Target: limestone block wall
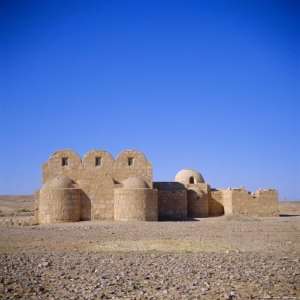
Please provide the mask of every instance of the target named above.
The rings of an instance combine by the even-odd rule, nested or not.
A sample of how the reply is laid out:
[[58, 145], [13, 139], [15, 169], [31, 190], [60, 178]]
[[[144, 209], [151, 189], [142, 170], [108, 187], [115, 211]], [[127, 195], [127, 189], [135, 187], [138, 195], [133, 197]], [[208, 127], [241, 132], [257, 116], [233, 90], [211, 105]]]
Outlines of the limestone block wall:
[[114, 190], [114, 219], [122, 221], [158, 221], [158, 209], [157, 190], [149, 189], [132, 189], [118, 188]]
[[262, 217], [275, 216], [279, 215], [278, 204], [278, 195], [276, 190], [260, 190], [253, 194], [242, 188], [235, 189], [217, 190], [211, 192], [211, 198], [209, 204], [209, 215], [214, 216], [221, 215], [222, 209], [225, 215], [238, 215], [257, 216]]
[[224, 189], [226, 190], [222, 190], [222, 201], [224, 209], [224, 215], [229, 215], [233, 214], [233, 198], [233, 194], [231, 189]]
[[80, 188], [81, 193], [80, 202], [81, 209], [80, 210], [80, 221], [86, 221], [91, 220], [92, 209], [91, 204], [91, 200], [89, 196]]
[[152, 166], [143, 153], [133, 150], [125, 150], [118, 155], [114, 162], [113, 167], [113, 177], [115, 181], [120, 182], [130, 177], [137, 177], [141, 178], [146, 181], [149, 187], [152, 187]]
[[51, 189], [41, 189], [39, 193], [39, 203], [38, 220], [40, 224], [54, 223], [61, 222], [73, 222], [80, 221], [80, 201], [81, 193], [80, 189], [75, 188]]
[[184, 185], [180, 183], [176, 182], [154, 182], [153, 184], [154, 188], [158, 190], [158, 208], [159, 220], [183, 220], [187, 219], [187, 213], [188, 209], [187, 200], [187, 191]]
[[112, 179], [109, 175], [103, 175], [92, 178], [94, 179], [83, 179], [77, 182], [82, 191], [83, 196], [81, 200], [82, 206], [82, 220], [113, 220], [113, 204], [114, 200], [113, 195], [114, 183]]
[[90, 178], [101, 175], [110, 175], [112, 178], [112, 172], [114, 160], [112, 156], [109, 152], [101, 150], [91, 150], [84, 155], [82, 159], [82, 174], [81, 178], [89, 179]]
[[208, 217], [209, 212], [208, 203], [208, 199], [209, 187], [207, 184], [203, 183], [200, 183], [196, 184], [190, 184], [186, 185], [187, 193], [188, 216], [189, 217], [191, 218]]
[[101, 181], [95, 181], [92, 187], [92, 192], [90, 195], [92, 203], [92, 220], [113, 220], [114, 214], [114, 183], [111, 177], [107, 176], [108, 177], [101, 177]]
[[219, 216], [224, 215], [223, 195], [223, 191], [221, 190], [211, 190], [209, 193], [208, 208], [209, 206], [209, 216]]
[[261, 209], [259, 215], [262, 216], [279, 216], [280, 213], [279, 208], [279, 199], [277, 190], [273, 189], [269, 189], [265, 190], [259, 190], [254, 194]]
[[82, 199], [84, 219], [88, 219], [89, 214], [91, 219], [96, 220], [113, 220], [113, 207], [114, 203], [113, 194], [114, 184], [112, 176], [112, 171], [114, 160], [111, 154], [106, 151], [98, 150], [93, 150], [84, 155], [82, 162], [81, 178], [78, 183], [83, 192], [84, 196]]

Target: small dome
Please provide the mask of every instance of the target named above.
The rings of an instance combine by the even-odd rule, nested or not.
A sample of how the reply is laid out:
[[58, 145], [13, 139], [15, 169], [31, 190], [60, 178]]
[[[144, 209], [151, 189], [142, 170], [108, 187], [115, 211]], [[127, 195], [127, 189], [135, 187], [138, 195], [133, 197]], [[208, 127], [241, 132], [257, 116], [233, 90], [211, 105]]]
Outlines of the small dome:
[[203, 183], [205, 182], [203, 177], [199, 172], [189, 169], [183, 169], [177, 173], [175, 177], [175, 181], [178, 182], [185, 184], [192, 184]]
[[128, 178], [122, 182], [123, 186], [123, 188], [130, 189], [137, 189], [142, 188], [140, 189], [145, 189], [149, 188], [148, 184], [142, 179], [138, 177], [130, 177]]
[[42, 189], [51, 188], [51, 189], [55, 188], [59, 189], [70, 188], [74, 187], [74, 184], [72, 180], [68, 177], [63, 175], [58, 175], [60, 176], [57, 176], [48, 181], [43, 185]]

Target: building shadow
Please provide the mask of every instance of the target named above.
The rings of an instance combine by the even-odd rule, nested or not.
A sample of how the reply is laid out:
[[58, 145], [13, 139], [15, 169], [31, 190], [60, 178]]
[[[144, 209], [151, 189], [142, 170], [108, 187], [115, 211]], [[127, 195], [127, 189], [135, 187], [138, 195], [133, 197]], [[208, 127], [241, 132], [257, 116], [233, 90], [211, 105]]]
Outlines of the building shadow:
[[224, 214], [224, 207], [221, 203], [217, 201], [213, 198], [211, 198], [210, 201], [209, 215], [214, 217], [219, 216], [223, 216]]
[[280, 217], [296, 217], [300, 216], [299, 214], [279, 214]]
[[158, 222], [197, 222], [201, 220], [197, 218], [187, 218], [183, 219], [181, 218], [182, 219], [170, 218], [169, 219], [167, 218], [160, 219], [159, 217]]
[[91, 220], [91, 201], [87, 194], [82, 190], [81, 191], [81, 221], [87, 221]]

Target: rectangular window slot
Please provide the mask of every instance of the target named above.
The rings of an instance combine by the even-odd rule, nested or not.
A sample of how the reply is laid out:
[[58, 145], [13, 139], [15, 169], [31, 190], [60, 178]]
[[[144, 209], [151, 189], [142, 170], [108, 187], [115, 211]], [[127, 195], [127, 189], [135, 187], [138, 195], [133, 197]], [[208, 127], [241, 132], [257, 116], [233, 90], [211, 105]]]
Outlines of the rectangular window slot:
[[97, 167], [101, 166], [102, 162], [102, 158], [100, 157], [95, 157], [95, 166]]
[[63, 157], [61, 161], [61, 165], [64, 166], [68, 166], [68, 158], [67, 157]]
[[129, 157], [128, 160], [128, 166], [133, 166], [134, 160], [134, 158], [133, 157]]

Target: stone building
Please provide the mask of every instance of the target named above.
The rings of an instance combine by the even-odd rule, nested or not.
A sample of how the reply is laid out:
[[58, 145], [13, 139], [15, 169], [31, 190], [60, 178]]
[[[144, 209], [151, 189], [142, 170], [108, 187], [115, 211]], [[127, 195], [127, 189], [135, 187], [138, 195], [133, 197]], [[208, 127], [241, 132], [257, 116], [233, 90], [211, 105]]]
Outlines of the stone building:
[[110, 153], [100, 150], [93, 150], [89, 152], [82, 158], [71, 150], [56, 151], [43, 166], [43, 186], [36, 194], [36, 216], [39, 223], [72, 222], [84, 220], [154, 221], [161, 220], [182, 220], [205, 217], [227, 215], [278, 216], [278, 196], [276, 190], [260, 190], [255, 193], [251, 193], [243, 189], [216, 189], [207, 184], [201, 174], [193, 170], [181, 170], [176, 174], [174, 182], [153, 182], [152, 173], [152, 165], [142, 152], [131, 150], [126, 150], [122, 152], [114, 159]]

